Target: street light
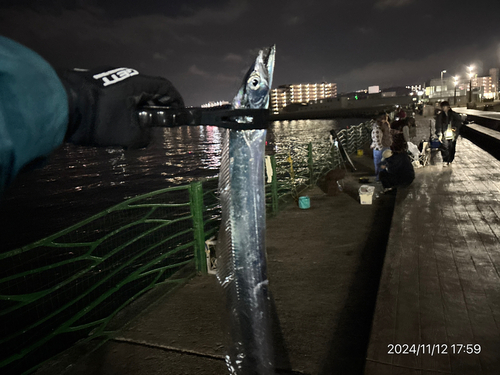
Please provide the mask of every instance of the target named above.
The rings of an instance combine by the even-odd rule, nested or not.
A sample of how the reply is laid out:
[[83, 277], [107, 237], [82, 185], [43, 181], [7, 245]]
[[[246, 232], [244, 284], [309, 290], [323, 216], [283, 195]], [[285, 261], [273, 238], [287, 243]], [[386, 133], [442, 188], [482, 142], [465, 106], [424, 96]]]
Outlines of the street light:
[[456, 105], [456, 91], [458, 82], [458, 78], [460, 77], [456, 76], [452, 78], [454, 78], [454, 105]]
[[441, 93], [444, 98], [443, 91], [444, 84], [443, 81], [443, 74], [446, 73], [446, 70], [442, 70], [441, 73]]
[[472, 71], [473, 67], [472, 65], [468, 67], [469, 71], [469, 73], [468, 73], [470, 81], [469, 82], [469, 103], [472, 102], [472, 79], [473, 75]]

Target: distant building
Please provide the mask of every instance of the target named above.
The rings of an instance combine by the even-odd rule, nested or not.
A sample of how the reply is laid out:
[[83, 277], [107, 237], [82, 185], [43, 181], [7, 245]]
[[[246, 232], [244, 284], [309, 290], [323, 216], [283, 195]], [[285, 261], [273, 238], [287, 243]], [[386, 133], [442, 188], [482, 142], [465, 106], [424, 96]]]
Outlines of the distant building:
[[484, 98], [490, 99], [495, 98], [498, 91], [499, 69], [494, 68], [489, 70], [489, 76], [479, 77], [472, 77], [472, 88], [482, 88], [481, 92], [484, 96]]
[[473, 88], [482, 88], [481, 92], [485, 97], [490, 95], [491, 93], [492, 95], [492, 77], [490, 76], [479, 77], [475, 76], [477, 77], [473, 77], [471, 81], [472, 81], [471, 84]]
[[283, 85], [271, 91], [270, 106], [273, 114], [277, 114], [285, 107], [293, 103], [310, 103], [321, 99], [335, 97], [337, 96], [337, 85], [334, 83], [328, 83], [324, 82], [322, 83], [313, 83], [297, 84]]
[[419, 84], [420, 85], [412, 85], [406, 86], [406, 89], [410, 90], [410, 92], [416, 93], [421, 92], [425, 90], [425, 87], [423, 85]]
[[396, 97], [396, 91], [386, 91], [381, 93], [381, 97]]
[[369, 86], [368, 89], [358, 90], [353, 92], [345, 93], [340, 93], [337, 97], [347, 98], [350, 100], [356, 100], [381, 98], [390, 97], [399, 97], [412, 95], [411, 90], [406, 87], [400, 86], [386, 88], [380, 89], [380, 86]]
[[468, 100], [468, 92], [471, 85], [472, 89], [473, 100], [480, 100], [483, 98], [490, 99], [498, 97], [499, 85], [499, 69], [494, 68], [489, 70], [489, 76], [477, 77], [477, 75], [471, 79], [467, 78], [463, 78], [458, 80], [455, 88], [455, 81], [453, 77], [446, 77], [441, 80], [440, 78], [432, 79], [429, 86], [426, 89], [426, 94], [430, 99], [443, 100], [448, 100], [455, 97], [456, 93], [457, 104], [463, 103]]
[[412, 91], [407, 86], [405, 87], [401, 86], [398, 86], [394, 87], [390, 87], [382, 89], [381, 92], [382, 96], [409, 96]]
[[226, 107], [231, 105], [231, 103], [227, 101], [218, 101], [214, 102], [209, 102], [200, 106], [203, 108], [207, 108], [222, 107]]
[[[440, 78], [435, 79], [431, 79], [429, 84], [425, 90], [425, 95], [432, 101], [441, 101], [446, 100], [450, 101], [450, 98], [453, 103], [458, 105], [460, 104], [464, 105], [467, 101], [467, 93], [469, 86], [469, 80], [462, 79], [458, 81], [455, 88], [455, 81], [453, 77], [444, 77], [442, 81]], [[456, 94], [456, 104], [455, 101], [455, 92]]]
[[494, 98], [498, 98], [498, 93], [500, 90], [500, 86], [499, 88], [500, 82], [500, 78], [499, 69], [497, 68], [493, 68], [489, 70], [489, 73], [492, 78], [492, 89]]
[[272, 113], [272, 119], [285, 120], [307, 118], [332, 118], [346, 116], [350, 116], [373, 117], [380, 113], [392, 111], [395, 105], [407, 106], [413, 103], [413, 97], [408, 95], [402, 96], [383, 96], [380, 94], [371, 94], [360, 93], [367, 96], [363, 98], [353, 92], [354, 96], [344, 94], [335, 98], [329, 98], [321, 99], [307, 103], [294, 103], [289, 105], [278, 113]]

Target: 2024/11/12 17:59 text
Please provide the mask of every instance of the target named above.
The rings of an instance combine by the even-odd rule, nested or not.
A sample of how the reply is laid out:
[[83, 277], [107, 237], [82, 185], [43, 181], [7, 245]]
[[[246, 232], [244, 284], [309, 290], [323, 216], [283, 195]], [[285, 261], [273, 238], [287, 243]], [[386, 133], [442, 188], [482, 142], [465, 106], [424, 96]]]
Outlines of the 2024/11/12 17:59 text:
[[410, 355], [412, 354], [416, 356], [421, 355], [429, 355], [433, 356], [434, 354], [438, 355], [457, 354], [480, 354], [481, 350], [481, 344], [464, 344], [456, 343], [451, 345], [445, 344], [388, 344], [388, 354], [395, 355]]

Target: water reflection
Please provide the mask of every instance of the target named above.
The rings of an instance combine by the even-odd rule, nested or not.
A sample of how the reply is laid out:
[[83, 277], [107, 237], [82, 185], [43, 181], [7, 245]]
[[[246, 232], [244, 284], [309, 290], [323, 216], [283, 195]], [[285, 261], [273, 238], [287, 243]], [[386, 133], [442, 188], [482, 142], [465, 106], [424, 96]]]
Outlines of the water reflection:
[[[4, 195], [0, 208], [0, 226], [1, 236], [8, 248], [20, 246], [55, 232], [133, 196], [177, 184], [187, 183], [197, 179], [217, 176], [220, 163], [221, 130], [217, 127], [184, 126], [172, 128], [152, 128], [153, 140], [147, 148], [132, 150], [115, 147], [102, 148], [65, 145], [52, 153], [45, 167], [20, 175], [9, 190]], [[359, 119], [277, 121], [271, 124], [268, 133], [266, 152], [286, 153], [296, 144], [305, 146], [309, 142], [328, 141], [330, 128], [340, 129], [363, 121]]]
[[111, 167], [112, 172], [110, 178], [109, 184], [112, 186], [123, 184], [125, 183], [125, 176], [127, 176], [127, 164], [124, 150], [121, 148], [106, 148], [106, 152], [110, 155], [109, 160]]
[[212, 169], [218, 169], [220, 166], [221, 144], [221, 129], [217, 127], [209, 126], [204, 127], [200, 125], [200, 145], [204, 150], [200, 160], [204, 167]]

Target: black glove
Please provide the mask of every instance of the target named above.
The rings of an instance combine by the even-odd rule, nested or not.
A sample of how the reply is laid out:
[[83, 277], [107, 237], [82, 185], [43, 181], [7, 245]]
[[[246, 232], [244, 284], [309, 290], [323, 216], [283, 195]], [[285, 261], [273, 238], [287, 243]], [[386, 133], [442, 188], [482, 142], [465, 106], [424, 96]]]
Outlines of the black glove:
[[150, 136], [150, 129], [146, 127], [141, 127], [139, 122], [138, 109], [145, 105], [154, 105], [169, 106], [173, 108], [184, 108], [184, 103], [182, 98], [171, 82], [164, 78], [141, 75], [137, 70], [129, 68], [100, 68], [88, 70], [77, 69], [60, 72], [59, 76], [65, 87], [68, 95], [69, 111], [69, 124], [65, 139], [69, 142], [82, 145], [140, 147], [146, 146], [149, 142]]

